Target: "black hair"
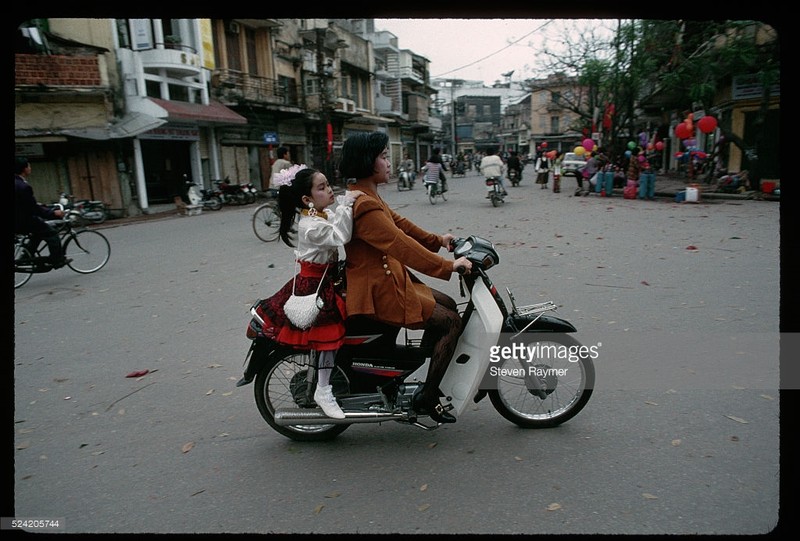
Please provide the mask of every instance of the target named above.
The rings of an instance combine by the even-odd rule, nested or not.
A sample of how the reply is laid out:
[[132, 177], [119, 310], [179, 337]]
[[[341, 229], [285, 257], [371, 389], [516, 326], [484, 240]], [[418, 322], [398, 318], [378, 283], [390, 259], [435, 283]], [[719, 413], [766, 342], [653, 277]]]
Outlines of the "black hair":
[[295, 218], [298, 211], [306, 206], [302, 200], [302, 196], [310, 196], [314, 177], [320, 171], [310, 168], [299, 170], [292, 181], [291, 185], [281, 185], [279, 189], [278, 200], [281, 216], [279, 231], [280, 238], [287, 245], [291, 247], [295, 246], [292, 241], [292, 235], [295, 231]]
[[17, 156], [19, 157], [15, 157], [14, 173], [18, 175], [22, 173], [29, 165], [29, 160], [26, 158]]
[[387, 134], [382, 132], [363, 132], [351, 135], [344, 141], [339, 168], [342, 178], [347, 179], [361, 179], [371, 177], [375, 172], [375, 161], [381, 153], [385, 151], [388, 146], [389, 138]]
[[288, 147], [283, 146], [277, 147], [276, 154], [278, 158], [283, 158], [289, 151]]

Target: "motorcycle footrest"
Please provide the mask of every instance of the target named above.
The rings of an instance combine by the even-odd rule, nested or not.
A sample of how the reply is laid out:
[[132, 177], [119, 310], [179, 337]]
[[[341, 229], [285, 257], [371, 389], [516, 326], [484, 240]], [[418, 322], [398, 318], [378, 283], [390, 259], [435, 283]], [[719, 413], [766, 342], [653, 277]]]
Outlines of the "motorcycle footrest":
[[280, 408], [275, 410], [274, 417], [275, 423], [282, 426], [297, 425], [344, 424], [365, 423], [371, 423], [389, 421], [403, 421], [408, 420], [408, 416], [403, 413], [359, 412], [345, 411], [346, 419], [334, 419], [326, 416], [322, 410], [318, 408]]

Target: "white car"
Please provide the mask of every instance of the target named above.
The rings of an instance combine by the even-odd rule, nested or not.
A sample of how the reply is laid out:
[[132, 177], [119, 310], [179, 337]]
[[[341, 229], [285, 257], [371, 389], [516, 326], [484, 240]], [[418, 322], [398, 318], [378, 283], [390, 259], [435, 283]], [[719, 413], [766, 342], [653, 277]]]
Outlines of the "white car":
[[568, 151], [565, 155], [561, 165], [561, 172], [562, 176], [567, 176], [569, 175], [577, 177], [586, 164], [584, 157]]

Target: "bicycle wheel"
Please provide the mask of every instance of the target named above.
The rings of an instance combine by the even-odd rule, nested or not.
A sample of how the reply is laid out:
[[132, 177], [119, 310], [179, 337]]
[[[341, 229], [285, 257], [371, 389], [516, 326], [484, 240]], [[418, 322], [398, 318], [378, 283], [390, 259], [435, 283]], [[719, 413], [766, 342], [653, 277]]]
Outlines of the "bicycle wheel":
[[31, 254], [22, 244], [16, 243], [14, 252], [15, 266], [15, 280], [14, 284], [15, 289], [20, 287], [29, 281], [33, 273], [33, 264]]
[[252, 225], [255, 235], [261, 240], [265, 242], [270, 242], [276, 240], [279, 236], [280, 216], [277, 203], [272, 200], [259, 206], [252, 215]]
[[68, 265], [73, 271], [83, 274], [87, 274], [95, 272], [105, 266], [110, 257], [110, 243], [104, 235], [97, 231], [87, 229], [75, 232], [68, 236], [64, 246], [64, 253], [67, 258], [73, 259]]

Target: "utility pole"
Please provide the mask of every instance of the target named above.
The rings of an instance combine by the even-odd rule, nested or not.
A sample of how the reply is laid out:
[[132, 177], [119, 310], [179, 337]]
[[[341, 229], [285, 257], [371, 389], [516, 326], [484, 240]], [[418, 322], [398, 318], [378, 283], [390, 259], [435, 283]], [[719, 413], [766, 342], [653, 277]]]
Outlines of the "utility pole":
[[451, 123], [452, 145], [451, 155], [454, 157], [457, 155], [456, 128], [456, 105], [454, 95], [454, 90], [455, 80], [451, 80]]

